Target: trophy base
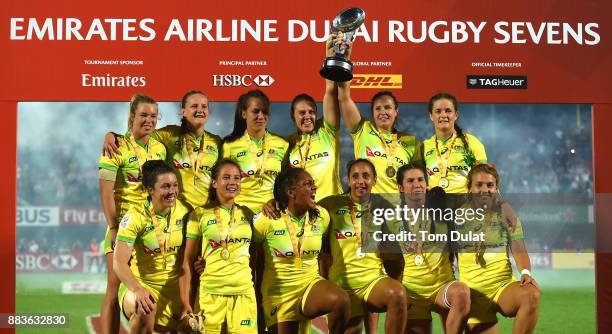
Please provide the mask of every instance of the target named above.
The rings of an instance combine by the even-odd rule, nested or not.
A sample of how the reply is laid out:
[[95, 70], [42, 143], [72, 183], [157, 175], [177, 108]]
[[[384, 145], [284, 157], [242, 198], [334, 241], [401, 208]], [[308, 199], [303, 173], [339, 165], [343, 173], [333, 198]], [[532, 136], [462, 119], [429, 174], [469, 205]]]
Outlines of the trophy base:
[[351, 62], [343, 58], [337, 57], [327, 57], [324, 61], [320, 71], [321, 76], [327, 79], [331, 80], [335, 82], [345, 82], [350, 80], [353, 78], [352, 67], [353, 67]]

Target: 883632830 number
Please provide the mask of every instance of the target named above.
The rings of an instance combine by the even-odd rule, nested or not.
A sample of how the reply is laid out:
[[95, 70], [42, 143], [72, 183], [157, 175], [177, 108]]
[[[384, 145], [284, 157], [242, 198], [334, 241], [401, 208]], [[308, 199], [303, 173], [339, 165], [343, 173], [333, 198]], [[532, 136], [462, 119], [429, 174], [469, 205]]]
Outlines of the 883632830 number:
[[38, 327], [42, 328], [49, 327], [53, 327], [57, 328], [68, 327], [69, 323], [69, 318], [68, 314], [60, 313], [25, 313], [21, 314], [3, 313], [0, 316], [0, 328], [11, 328], [34, 327]]

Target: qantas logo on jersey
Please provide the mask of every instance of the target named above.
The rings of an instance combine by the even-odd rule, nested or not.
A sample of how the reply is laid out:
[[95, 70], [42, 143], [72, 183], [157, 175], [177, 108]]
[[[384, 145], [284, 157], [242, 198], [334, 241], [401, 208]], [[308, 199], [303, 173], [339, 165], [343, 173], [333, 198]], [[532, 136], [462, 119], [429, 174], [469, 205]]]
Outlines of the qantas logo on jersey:
[[215, 249], [221, 246], [221, 245], [218, 241], [211, 239], [209, 239], [208, 242], [211, 248]]
[[250, 243], [252, 239], [244, 237], [246, 238], [229, 238], [227, 241], [228, 244], [237, 243]]
[[[283, 252], [276, 248], [272, 249], [277, 258], [284, 258], [293, 257], [295, 252], [291, 251]], [[320, 254], [320, 250], [304, 250], [300, 253], [303, 255], [318, 255]]]
[[128, 161], [128, 163], [131, 163], [137, 161], [137, 157], [135, 156], [131, 157], [130, 157]]
[[337, 229], [334, 230], [336, 238], [336, 239], [341, 240], [343, 240], [351, 237], [355, 237], [355, 232], [347, 231], [341, 231]]
[[[241, 177], [243, 178], [251, 176], [253, 176], [256, 174], [254, 170], [249, 170], [247, 171], [242, 171], [241, 173]], [[275, 178], [279, 173], [278, 171], [265, 170], [264, 173], [265, 175], [269, 175]]]
[[[179, 169], [191, 169], [192, 167], [190, 163], [188, 162], [181, 162], [175, 159], [174, 158], [173, 163], [174, 168]], [[211, 167], [202, 165], [199, 165], [198, 168], [199, 171], [210, 171], [211, 169]]]
[[126, 177], [129, 182], [139, 182], [140, 180], [139, 176], [134, 175], [130, 173], [128, 173], [127, 172]]
[[[372, 148], [366, 147], [366, 156], [369, 157], [374, 157], [387, 158], [387, 155], [383, 152], [375, 150], [370, 149]], [[403, 165], [405, 164], [404, 160], [403, 160], [396, 156], [394, 156], [395, 161], [401, 165]]]
[[[329, 153], [327, 152], [319, 152], [321, 153], [316, 153], [308, 156], [306, 159], [306, 161], [310, 161], [316, 159], [327, 157], [329, 157]], [[294, 160], [293, 159], [292, 164], [297, 166], [298, 164], [299, 166], [300, 162], [299, 160]]]
[[[150, 255], [161, 254], [161, 249], [158, 247], [153, 250], [143, 245], [143, 250], [146, 254]], [[170, 252], [178, 251], [179, 250], [181, 246], [174, 246], [166, 248], [169, 253]]]
[[[465, 165], [460, 166], [454, 165], [452, 166], [448, 166], [448, 171], [458, 171], [469, 172], [469, 166]], [[435, 168], [429, 168], [427, 169], [428, 173], [430, 176], [435, 174], [436, 173], [440, 172], [439, 168], [437, 167], [433, 167]]]

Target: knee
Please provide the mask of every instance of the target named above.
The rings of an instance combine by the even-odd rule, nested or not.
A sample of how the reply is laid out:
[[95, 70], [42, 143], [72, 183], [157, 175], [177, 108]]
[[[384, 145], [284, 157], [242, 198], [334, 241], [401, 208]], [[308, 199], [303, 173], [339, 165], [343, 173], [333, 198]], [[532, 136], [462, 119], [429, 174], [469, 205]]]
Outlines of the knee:
[[527, 291], [523, 294], [522, 299], [522, 304], [526, 306], [530, 311], [534, 311], [539, 308], [540, 298], [540, 292], [535, 286], [529, 285]]
[[326, 303], [331, 306], [331, 312], [338, 312], [342, 313], [346, 311], [350, 311], [350, 300], [347, 293], [342, 290], [338, 289], [339, 291], [329, 294], [326, 299]]
[[471, 299], [470, 294], [470, 290], [468, 286], [462, 283], [453, 283], [453, 287], [448, 293], [448, 297], [451, 308], [456, 310], [462, 314], [467, 315], [470, 310]]
[[406, 291], [403, 286], [399, 284], [395, 285], [388, 288], [386, 292], [385, 296], [387, 303], [387, 308], [391, 308], [391, 307], [399, 309], [406, 310], [407, 308], [407, 295]]
[[343, 291], [334, 295], [334, 301], [335, 309], [336, 309], [342, 312], [346, 311], [350, 311], [350, 301], [349, 297], [347, 293]]
[[155, 322], [155, 318], [157, 309], [157, 305], [155, 303], [152, 308], [151, 312], [145, 314], [139, 309], [138, 309], [134, 312], [130, 318], [130, 321], [135, 323], [136, 324], [140, 327], [145, 328], [153, 328]]

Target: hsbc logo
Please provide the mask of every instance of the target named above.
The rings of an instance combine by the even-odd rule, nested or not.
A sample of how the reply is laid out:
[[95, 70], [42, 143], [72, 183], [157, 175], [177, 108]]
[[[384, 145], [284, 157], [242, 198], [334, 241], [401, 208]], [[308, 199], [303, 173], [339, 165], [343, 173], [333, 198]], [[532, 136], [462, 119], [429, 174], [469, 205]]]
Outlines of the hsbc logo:
[[261, 74], [253, 76], [249, 74], [245, 75], [229, 74], [219, 74], [213, 75], [213, 87], [248, 87], [254, 85], [261, 87], [268, 87], [272, 85], [275, 81], [271, 75], [265, 74]]
[[61, 254], [63, 255], [58, 255], [53, 258], [52, 257], [51, 263], [53, 266], [59, 270], [70, 270], [74, 268], [78, 265], [78, 260], [73, 256], [69, 254]]

